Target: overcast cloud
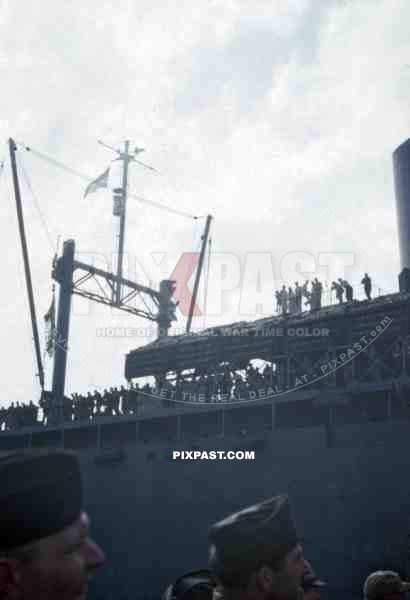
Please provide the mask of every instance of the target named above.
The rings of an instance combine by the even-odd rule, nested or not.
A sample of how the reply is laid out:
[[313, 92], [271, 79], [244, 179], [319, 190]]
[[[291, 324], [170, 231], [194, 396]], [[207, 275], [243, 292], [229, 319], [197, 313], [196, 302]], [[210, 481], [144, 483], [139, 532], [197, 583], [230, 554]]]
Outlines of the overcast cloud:
[[[212, 251], [237, 256], [239, 280], [243, 279], [246, 253], [266, 253], [272, 256], [273, 279], [261, 282], [265, 307], [271, 302], [274, 286], [281, 287], [280, 261], [288, 252], [305, 251], [317, 260], [320, 252], [354, 253], [355, 264], [345, 274], [359, 290], [364, 271], [370, 272], [376, 289], [397, 291], [398, 247], [391, 153], [409, 136], [410, 44], [408, 33], [410, 6], [408, 0], [208, 0], [168, 2], [119, 0], [112, 2], [15, 2], [4, 0], [0, 2], [0, 131], [3, 142], [0, 158], [7, 155], [6, 139], [10, 136], [83, 173], [96, 177], [108, 166], [113, 154], [97, 144], [97, 138], [117, 147], [125, 138], [146, 149], [144, 160], [162, 172], [158, 176], [133, 165], [130, 188], [138, 194], [194, 215], [214, 214]], [[22, 190], [38, 315], [45, 314], [51, 299], [50, 268], [57, 239], [75, 238], [79, 255], [90, 260], [98, 253], [110, 259], [118, 224], [112, 216], [112, 198], [105, 190], [83, 199], [84, 181], [22, 150], [19, 155], [41, 211], [41, 217], [22, 176]], [[0, 215], [2, 226], [3, 285], [0, 305], [2, 376], [0, 402], [38, 400], [34, 356], [10, 171], [8, 163], [0, 180]], [[96, 327], [146, 327], [152, 324], [125, 315], [112, 315], [110, 309], [75, 299], [72, 323], [67, 393], [123, 384], [124, 355], [132, 348], [148, 342], [145, 338], [97, 339]], [[147, 282], [143, 269], [154, 284], [170, 275], [182, 252], [197, 251], [204, 222], [177, 216], [130, 199], [126, 237], [131, 277]], [[251, 306], [258, 274], [246, 271], [245, 285], [223, 295], [223, 313], [194, 319], [194, 327], [254, 318], [239, 314], [239, 299]], [[212, 314], [221, 304], [218, 277], [222, 257], [219, 253], [211, 264], [207, 309]], [[327, 278], [326, 268], [320, 267], [308, 277]], [[167, 253], [158, 268], [150, 253]]]

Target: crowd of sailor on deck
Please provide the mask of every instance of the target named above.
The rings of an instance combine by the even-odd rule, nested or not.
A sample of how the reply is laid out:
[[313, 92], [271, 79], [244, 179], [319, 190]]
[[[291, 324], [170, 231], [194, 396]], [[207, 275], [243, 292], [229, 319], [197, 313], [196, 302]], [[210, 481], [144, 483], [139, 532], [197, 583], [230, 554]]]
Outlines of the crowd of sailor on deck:
[[[131, 382], [129, 387], [121, 386], [104, 389], [102, 393], [97, 390], [83, 394], [73, 393], [71, 397], [65, 396], [63, 402], [63, 417], [65, 422], [94, 420], [103, 417], [141, 414], [157, 400], [156, 406], [175, 408], [178, 404], [175, 400], [191, 402], [193, 397], [199, 402], [206, 402], [212, 399], [217, 401], [224, 396], [237, 397], [256, 389], [267, 388], [276, 385], [276, 376], [271, 364], [267, 364], [260, 370], [251, 364], [247, 364], [243, 369], [234, 371], [226, 366], [221, 373], [209, 373], [205, 368], [189, 374], [177, 373], [173, 381], [157, 378], [155, 385], [148, 384], [140, 385], [136, 382]], [[52, 407], [51, 392], [44, 392], [38, 406], [32, 402], [27, 405], [19, 403], [13, 403], [7, 408], [0, 409], [0, 430], [14, 430], [25, 426], [48, 425]]]

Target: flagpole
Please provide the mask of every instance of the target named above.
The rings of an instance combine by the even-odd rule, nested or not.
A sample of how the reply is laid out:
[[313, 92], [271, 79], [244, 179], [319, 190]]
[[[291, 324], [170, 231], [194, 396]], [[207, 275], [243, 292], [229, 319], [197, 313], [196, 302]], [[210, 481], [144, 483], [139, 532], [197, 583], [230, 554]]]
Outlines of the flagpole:
[[121, 298], [121, 284], [123, 265], [123, 256], [125, 232], [126, 205], [127, 199], [128, 173], [128, 167], [130, 159], [129, 154], [129, 141], [127, 140], [124, 145], [124, 153], [122, 154], [123, 162], [122, 195], [121, 193], [122, 204], [120, 212], [120, 221], [119, 244], [119, 249], [117, 267], [117, 282], [115, 303], [120, 306]]

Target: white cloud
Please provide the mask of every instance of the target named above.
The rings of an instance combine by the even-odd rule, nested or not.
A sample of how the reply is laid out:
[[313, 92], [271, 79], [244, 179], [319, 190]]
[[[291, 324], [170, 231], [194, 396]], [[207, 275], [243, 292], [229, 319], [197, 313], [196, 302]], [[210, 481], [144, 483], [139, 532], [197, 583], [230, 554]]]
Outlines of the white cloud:
[[[79, 171], [95, 176], [103, 171], [113, 156], [95, 143], [99, 137], [115, 147], [126, 138], [147, 148], [143, 159], [163, 173], [160, 177], [133, 166], [132, 185], [139, 194], [196, 215], [215, 214], [213, 249], [237, 254], [243, 261], [246, 252], [272, 252], [276, 276], [281, 255], [300, 249], [316, 255], [319, 251], [354, 250], [359, 261], [351, 279], [358, 281], [365, 269], [385, 288], [397, 285], [397, 233], [391, 165], [391, 151], [409, 135], [408, 96], [410, 83], [408, 26], [410, 6], [406, 0], [365, 0], [359, 2], [220, 0], [166, 4], [162, 2], [85, 2], [29, 4], [3, 1], [0, 22], [0, 76], [4, 84], [0, 104], [0, 134], [3, 140], [11, 135]], [[49, 275], [56, 235], [76, 237], [78, 252], [98, 252], [110, 257], [116, 242], [111, 197], [104, 191], [83, 200], [84, 182], [30, 154], [20, 153], [53, 241], [51, 247], [29, 190], [23, 184], [23, 197], [39, 316], [48, 309], [51, 285]], [[7, 281], [7, 296], [1, 300], [3, 370], [10, 376], [2, 382], [2, 402], [28, 400], [37, 394], [26, 297], [14, 204], [9, 188], [0, 189], [0, 217], [2, 224], [3, 281]], [[142, 323], [126, 316], [113, 317], [105, 307], [93, 305], [90, 316], [75, 316], [72, 320], [72, 356], [68, 376], [68, 391], [86, 391], [92, 384], [103, 387], [121, 383], [125, 352], [144, 340], [96, 338], [95, 328], [119, 323], [134, 327]], [[192, 222], [130, 200], [125, 245], [131, 256], [152, 260], [150, 253], [167, 253], [164, 265], [174, 265], [182, 252], [197, 250], [203, 220], [194, 227]], [[294, 204], [297, 199], [307, 198], [316, 211], [331, 210], [337, 223], [352, 216], [356, 225], [367, 234], [369, 249], [392, 255], [388, 267], [381, 267], [368, 251], [332, 226]], [[236, 320], [239, 294], [232, 293], [221, 321]]]

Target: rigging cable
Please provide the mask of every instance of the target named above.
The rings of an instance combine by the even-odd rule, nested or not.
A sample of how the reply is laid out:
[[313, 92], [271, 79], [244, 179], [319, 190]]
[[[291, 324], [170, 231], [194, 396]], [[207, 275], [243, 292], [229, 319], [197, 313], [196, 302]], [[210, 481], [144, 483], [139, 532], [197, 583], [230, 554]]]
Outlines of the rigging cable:
[[23, 178], [29, 191], [31, 193], [34, 205], [37, 211], [42, 225], [47, 237], [50, 247], [54, 252], [54, 245], [53, 240], [49, 229], [46, 222], [45, 218], [41, 210], [36, 196], [33, 189], [29, 178], [23, 163], [20, 156], [18, 162], [21, 171], [23, 175]]
[[[46, 161], [58, 168], [78, 177], [89, 183], [96, 179], [87, 175], [67, 166], [60, 162], [20, 142], [15, 142], [25, 150]], [[164, 210], [183, 217], [195, 220], [205, 218], [202, 216], [192, 215], [192, 214], [170, 207], [158, 202], [150, 200], [136, 194], [129, 192], [128, 196], [142, 203], [148, 204], [162, 210]]]

